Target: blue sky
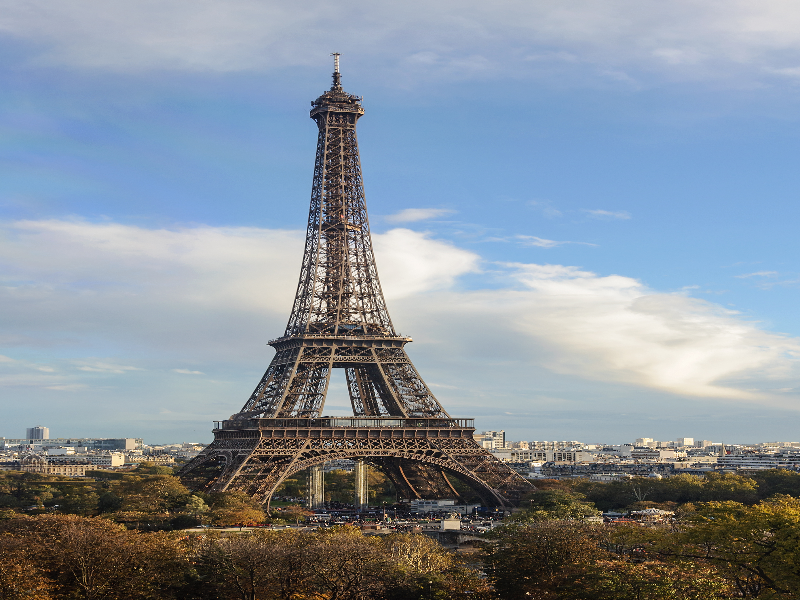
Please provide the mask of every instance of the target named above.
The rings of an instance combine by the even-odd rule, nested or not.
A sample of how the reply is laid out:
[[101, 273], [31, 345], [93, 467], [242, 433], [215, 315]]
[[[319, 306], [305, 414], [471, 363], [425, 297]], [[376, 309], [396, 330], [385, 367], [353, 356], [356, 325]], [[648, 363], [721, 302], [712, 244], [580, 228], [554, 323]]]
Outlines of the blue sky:
[[[800, 406], [800, 322], [795, 311], [800, 269], [797, 263], [800, 10], [791, 2], [700, 1], [504, 2], [304, 3], [302, 8], [262, 1], [25, 2], [0, 1], [0, 306], [0, 436], [17, 437], [29, 426], [46, 424], [56, 436], [140, 436], [149, 441], [210, 441], [210, 422], [240, 409], [273, 355], [265, 342], [283, 332], [296, 282], [309, 197], [316, 133], [308, 103], [330, 85], [331, 51], [341, 52], [344, 89], [363, 96], [366, 115], [358, 125], [362, 160], [378, 265], [396, 327], [416, 340], [407, 351], [451, 414], [476, 417], [479, 430], [505, 428], [513, 439], [627, 442], [637, 437], [796, 441]], [[327, 406], [330, 413], [347, 412], [343, 379], [337, 372]]]

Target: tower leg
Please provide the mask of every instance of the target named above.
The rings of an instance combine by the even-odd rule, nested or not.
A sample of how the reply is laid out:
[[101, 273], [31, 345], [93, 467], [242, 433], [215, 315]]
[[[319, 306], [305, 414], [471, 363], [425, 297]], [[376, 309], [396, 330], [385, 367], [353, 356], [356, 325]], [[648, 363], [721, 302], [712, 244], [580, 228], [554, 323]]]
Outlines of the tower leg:
[[368, 465], [362, 460], [357, 460], [355, 463], [354, 477], [355, 489], [354, 507], [358, 510], [365, 510], [368, 506]]
[[322, 465], [315, 465], [309, 469], [307, 483], [307, 507], [313, 509], [324, 507], [324, 474]]

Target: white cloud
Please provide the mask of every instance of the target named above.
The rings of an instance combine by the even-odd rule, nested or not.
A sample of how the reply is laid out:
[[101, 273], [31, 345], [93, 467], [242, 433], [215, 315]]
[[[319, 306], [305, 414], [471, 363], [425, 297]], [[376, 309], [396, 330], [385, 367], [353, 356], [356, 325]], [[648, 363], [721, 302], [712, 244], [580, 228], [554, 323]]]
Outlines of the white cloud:
[[121, 374], [133, 371], [140, 371], [143, 369], [132, 366], [120, 365], [102, 362], [91, 362], [93, 363], [83, 364], [76, 367], [78, 370], [87, 372], [98, 373]]
[[228, 71], [263, 70], [315, 65], [334, 48], [343, 53], [345, 73], [350, 60], [380, 64], [388, 82], [404, 83], [426, 77], [493, 78], [501, 74], [547, 74], [559, 69], [577, 68], [625, 83], [653, 73], [673, 79], [729, 81], [731, 85], [746, 86], [763, 77], [795, 77], [800, 56], [800, 12], [793, 3], [776, 0], [755, 3], [748, 0], [605, 0], [576, 0], [567, 3], [508, 0], [499, 4], [470, 0], [410, 1], [398, 4], [356, 2], [347, 12], [320, 0], [292, 4], [260, 0], [200, 0], [190, 3], [177, 0], [104, 1], [84, 0], [56, 3], [45, 0], [0, 1], [0, 31], [37, 49], [36, 63], [119, 70], [164, 69]]
[[550, 248], [567, 243], [563, 241], [557, 241], [545, 239], [534, 236], [523, 235], [519, 235], [515, 238], [519, 240], [525, 245], [546, 248]]
[[602, 277], [573, 267], [526, 265], [520, 267], [517, 277], [531, 290], [523, 295], [530, 303], [524, 311], [521, 321], [526, 332], [534, 338], [543, 339], [556, 350], [547, 363], [553, 370], [607, 380], [615, 379], [689, 395], [752, 399], [760, 395], [745, 391], [740, 380], [800, 375], [800, 341], [761, 330], [756, 324], [743, 319], [734, 312], [705, 301], [678, 295], [658, 293], [650, 290], [634, 279], [615, 275]]
[[747, 274], [736, 275], [735, 277], [738, 278], [763, 277], [774, 277], [778, 275], [778, 272], [774, 271], [758, 271], [760, 272], [755, 272]]
[[[0, 228], [0, 328], [15, 341], [2, 347], [0, 387], [35, 388], [116, 398], [114, 406], [136, 406], [124, 419], [150, 419], [168, 401], [180, 420], [217, 418], [238, 409], [270, 360], [263, 341], [280, 335], [289, 314], [302, 248], [302, 232], [245, 228], [191, 227], [155, 230], [118, 224], [52, 220], [11, 223]], [[429, 376], [447, 395], [454, 386], [465, 391], [456, 396], [480, 398], [481, 385], [499, 397], [490, 404], [497, 409], [525, 409], [538, 384], [531, 372], [549, 373], [585, 381], [627, 386], [641, 396], [642, 410], [658, 408], [647, 404], [646, 396], [661, 392], [681, 397], [760, 401], [797, 409], [797, 396], [773, 390], [800, 389], [800, 340], [763, 330], [759, 325], [724, 307], [685, 295], [652, 291], [635, 279], [619, 275], [601, 275], [569, 265], [491, 264], [491, 289], [460, 289], [458, 279], [481, 268], [480, 256], [417, 231], [395, 229], [375, 237], [376, 259], [397, 328], [424, 338], [423, 352], [434, 351], [436, 368]], [[185, 375], [209, 374], [211, 379], [163, 375], [163, 363], [195, 365], [170, 372]], [[97, 374], [114, 374], [99, 386]], [[577, 407], [585, 406], [580, 398], [571, 397]]]
[[[219, 355], [226, 351], [231, 358], [250, 355], [252, 345], [238, 345], [239, 336], [251, 337], [254, 324], [264, 328], [263, 336], [277, 337], [288, 319], [302, 254], [303, 232], [246, 228], [189, 227], [180, 229], [148, 229], [111, 223], [45, 220], [7, 223], [0, 234], [0, 300], [5, 308], [0, 318], [5, 336], [16, 336], [14, 344], [40, 346], [59, 344], [65, 336], [71, 345], [86, 339], [121, 339], [168, 352], [174, 349], [191, 347], [190, 355]], [[477, 269], [477, 255], [406, 229], [397, 229], [373, 236], [385, 293], [389, 299], [450, 286], [459, 275]], [[82, 370], [106, 368], [87, 363]]]
[[431, 239], [429, 235], [399, 228], [391, 230], [384, 234], [374, 235], [375, 252], [383, 288], [388, 299], [398, 298], [417, 294], [431, 290], [450, 287], [460, 275], [478, 270], [479, 257], [475, 254], [456, 247], [443, 241]]
[[631, 218], [631, 215], [626, 211], [611, 211], [599, 209], [584, 209], [584, 212], [594, 217], [599, 218], [615, 219], [626, 220]]
[[[445, 356], [467, 372], [498, 373], [497, 381], [489, 377], [485, 387], [500, 395], [505, 386], [515, 386], [523, 396], [537, 394], [539, 376], [526, 381], [538, 368], [574, 379], [611, 383], [640, 389], [638, 401], [642, 410], [656, 411], [660, 408], [650, 400], [658, 390], [680, 397], [709, 398], [747, 402], [757, 401], [798, 410], [797, 396], [786, 399], [773, 393], [774, 388], [795, 385], [800, 375], [800, 340], [765, 331], [735, 312], [703, 300], [651, 290], [635, 279], [617, 275], [602, 276], [567, 265], [506, 265], [508, 277], [520, 285], [498, 289], [455, 292], [449, 289], [403, 309], [405, 315], [417, 312], [427, 338], [438, 343], [436, 357]], [[577, 407], [590, 408], [582, 399], [573, 397]], [[506, 365], [500, 385], [499, 365]], [[613, 411], [623, 400], [608, 404]], [[509, 400], [508, 407], [525, 405]]]
[[425, 208], [408, 208], [402, 210], [395, 214], [385, 217], [386, 221], [397, 224], [414, 222], [432, 219], [452, 214], [456, 211], [449, 209]]
[[545, 248], [551, 248], [566, 244], [577, 244], [595, 246], [595, 244], [584, 242], [562, 241], [556, 241], [528, 235], [517, 235], [512, 239], [519, 241], [522, 245]]

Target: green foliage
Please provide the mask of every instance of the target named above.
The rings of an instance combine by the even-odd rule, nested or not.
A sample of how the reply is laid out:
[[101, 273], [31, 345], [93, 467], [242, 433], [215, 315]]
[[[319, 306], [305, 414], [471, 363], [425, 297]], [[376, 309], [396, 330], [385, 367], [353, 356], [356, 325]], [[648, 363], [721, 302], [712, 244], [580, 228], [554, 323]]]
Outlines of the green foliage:
[[212, 524], [220, 526], [239, 526], [259, 524], [264, 523], [265, 515], [259, 503], [249, 496], [240, 492], [222, 492], [210, 495], [210, 506], [209, 515]]
[[759, 484], [757, 480], [744, 475], [709, 473], [703, 476], [684, 474], [658, 479], [643, 477], [637, 477], [605, 483], [582, 480], [575, 482], [574, 490], [585, 495], [586, 499], [604, 511], [626, 509], [631, 508], [633, 504], [647, 501], [660, 505], [667, 503], [683, 504], [687, 503], [730, 500], [745, 503], [755, 503], [759, 496]]
[[189, 497], [184, 507], [184, 511], [188, 514], [200, 519], [203, 515], [209, 511], [209, 507], [201, 496], [194, 494]]
[[800, 473], [783, 469], [772, 469], [757, 472], [751, 476], [756, 482], [758, 486], [758, 495], [760, 499], [766, 499], [778, 494], [791, 496], [796, 498], [800, 498]]
[[564, 587], [561, 597], [566, 600], [720, 600], [731, 597], [730, 587], [712, 568], [694, 565], [679, 565], [653, 561], [641, 563], [608, 560], [596, 562]]
[[122, 499], [112, 492], [106, 492], [99, 496], [97, 506], [99, 514], [114, 512], [120, 510], [122, 506]]
[[174, 475], [176, 470], [172, 467], [161, 465], [157, 465], [154, 463], [145, 461], [138, 464], [138, 466], [131, 472], [135, 474], [148, 475]]
[[712, 502], [699, 506], [691, 519], [692, 523], [663, 550], [665, 554], [688, 558], [697, 558], [716, 566], [742, 597], [779, 598], [795, 598], [800, 596], [800, 500], [787, 496], [777, 496], [753, 506], [747, 506], [734, 502]]
[[201, 523], [199, 518], [186, 514], [180, 514], [173, 518], [169, 521], [171, 528], [177, 530], [192, 528], [199, 526]]
[[354, 472], [341, 470], [333, 470], [325, 473], [325, 484], [324, 489], [326, 501], [345, 503], [352, 503], [354, 498]]
[[588, 517], [597, 516], [601, 514], [592, 503], [585, 501], [585, 497], [581, 494], [565, 491], [561, 489], [552, 489], [550, 490], [538, 491], [527, 497], [527, 502], [523, 502], [523, 505], [528, 504], [524, 510], [515, 515], [513, 520], [522, 522], [527, 521], [568, 520], [582, 520]]

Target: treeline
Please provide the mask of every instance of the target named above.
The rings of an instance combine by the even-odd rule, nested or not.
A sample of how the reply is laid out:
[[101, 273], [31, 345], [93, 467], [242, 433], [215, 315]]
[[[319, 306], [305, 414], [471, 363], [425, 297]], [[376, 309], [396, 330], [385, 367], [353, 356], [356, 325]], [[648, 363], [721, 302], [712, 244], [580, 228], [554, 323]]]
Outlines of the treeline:
[[[265, 515], [260, 505], [244, 495], [234, 493], [214, 494], [192, 493], [175, 477], [173, 468], [144, 463], [134, 470], [121, 472], [96, 470], [89, 472], [86, 479], [18, 472], [0, 471], [0, 514], [6, 511], [30, 513], [55, 512], [85, 516], [103, 515], [137, 528], [166, 528], [164, 517], [174, 521], [171, 526], [178, 528], [204, 523], [215, 525], [237, 525], [243, 523], [259, 523], [269, 520], [277, 523], [296, 521], [299, 516], [306, 516], [298, 506], [283, 507], [283, 502], [272, 502], [275, 509], [271, 515]], [[350, 504], [353, 500], [354, 474], [346, 471], [333, 471], [325, 475], [326, 501]], [[380, 472], [370, 468], [369, 477], [370, 502], [376, 504], [396, 502], [396, 494], [389, 480]], [[277, 493], [277, 497], [303, 497], [305, 493], [305, 472], [287, 480]]]
[[760, 471], [750, 475], [711, 473], [703, 475], [681, 474], [661, 479], [645, 477], [637, 477], [609, 482], [598, 482], [587, 479], [547, 480], [535, 483], [540, 491], [559, 491], [579, 497], [602, 511], [623, 510], [656, 507], [673, 510], [683, 504], [716, 501], [733, 501], [750, 505], [776, 495], [787, 495], [800, 498], [800, 473], [779, 469]]
[[[716, 600], [739, 598], [758, 598], [764, 600], [793, 600], [800, 597], [800, 499], [778, 495], [751, 505], [726, 500], [687, 505], [678, 522], [649, 527], [632, 524], [591, 525], [577, 520], [548, 520], [541, 517], [547, 510], [538, 507], [538, 519], [520, 522], [487, 534], [492, 540], [485, 548], [486, 571], [495, 588], [496, 597], [508, 600]], [[550, 490], [551, 496], [565, 493]]]
[[5, 600], [105, 599], [110, 600], [268, 600], [277, 599], [352, 600], [405, 600], [443, 598], [491, 599], [489, 584], [454, 555], [426, 536], [399, 533], [378, 537], [365, 536], [352, 526], [311, 532], [260, 530], [227, 536], [219, 534], [181, 536], [176, 533], [131, 531], [106, 519], [61, 515], [42, 515], [34, 517], [17, 517], [0, 522], [0, 599]]
[[155, 530], [183, 529], [201, 524], [224, 526], [258, 524], [270, 521], [277, 523], [291, 522], [306, 516], [307, 512], [300, 506], [282, 507], [267, 515], [260, 504], [242, 493], [230, 492], [209, 494], [189, 491], [168, 467], [144, 465], [130, 472], [94, 471], [91, 479], [79, 479], [18, 472], [0, 472], [0, 518], [11, 518], [18, 514], [33, 515], [47, 513], [73, 514], [83, 516], [100, 516], [124, 525], [130, 529]]

